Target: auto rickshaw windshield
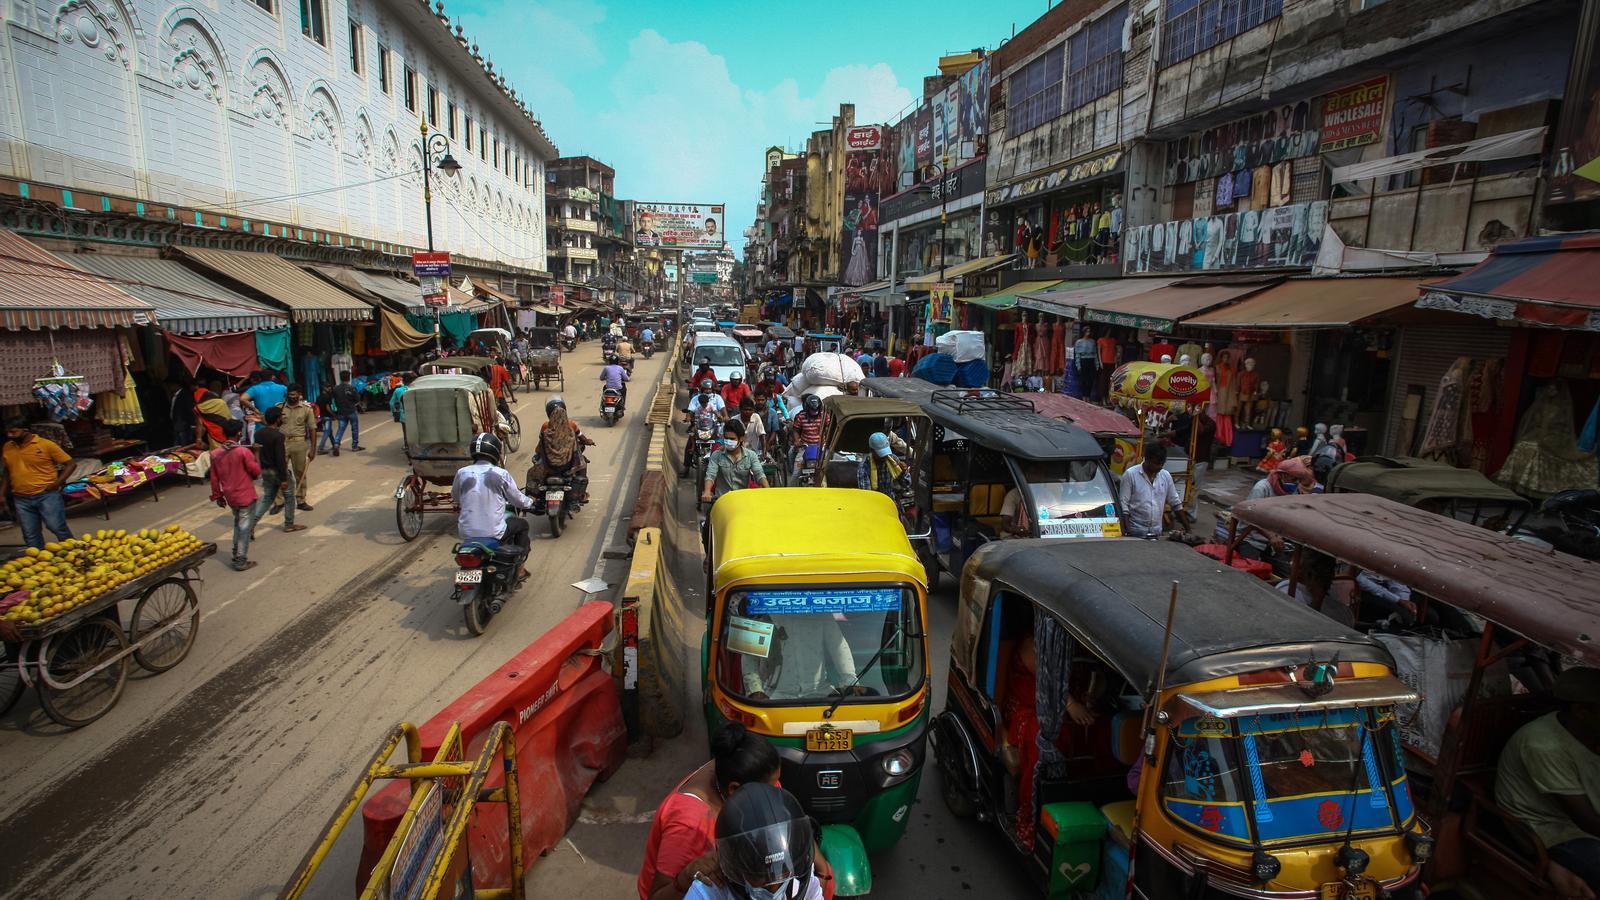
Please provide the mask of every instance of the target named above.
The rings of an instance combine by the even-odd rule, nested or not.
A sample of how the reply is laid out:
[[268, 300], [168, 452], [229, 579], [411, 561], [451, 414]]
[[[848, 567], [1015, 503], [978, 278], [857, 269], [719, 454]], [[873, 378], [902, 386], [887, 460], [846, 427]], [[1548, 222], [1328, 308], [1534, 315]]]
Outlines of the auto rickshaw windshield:
[[830, 703], [844, 694], [846, 704], [856, 699], [874, 702], [908, 696], [921, 687], [924, 673], [915, 590], [902, 586], [840, 588], [804, 587], [731, 591], [722, 628], [718, 683], [729, 694], [753, 700], [786, 703]]
[[1162, 781], [1162, 801], [1168, 812], [1181, 822], [1229, 842], [1248, 844], [1254, 839], [1265, 845], [1328, 839], [1329, 835], [1395, 833], [1407, 827], [1414, 816], [1401, 758], [1393, 710], [1387, 707], [1376, 709], [1327, 709], [1226, 719], [1195, 717], [1184, 720], [1173, 733]]
[[1105, 470], [1090, 460], [1054, 460], [1050, 461], [1028, 461], [1020, 465], [1040, 521], [1073, 518], [1107, 516], [1115, 518], [1116, 491]]

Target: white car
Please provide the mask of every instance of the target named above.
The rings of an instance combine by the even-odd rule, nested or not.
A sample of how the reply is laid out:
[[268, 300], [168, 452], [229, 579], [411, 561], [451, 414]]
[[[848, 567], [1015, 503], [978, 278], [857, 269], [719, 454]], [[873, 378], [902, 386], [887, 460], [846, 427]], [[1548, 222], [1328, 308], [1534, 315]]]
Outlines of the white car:
[[712, 370], [719, 384], [727, 382], [735, 370], [745, 375], [746, 369], [744, 350], [741, 345], [732, 338], [715, 331], [707, 331], [696, 334], [691, 355], [691, 371], [698, 370], [702, 359], [709, 359]]

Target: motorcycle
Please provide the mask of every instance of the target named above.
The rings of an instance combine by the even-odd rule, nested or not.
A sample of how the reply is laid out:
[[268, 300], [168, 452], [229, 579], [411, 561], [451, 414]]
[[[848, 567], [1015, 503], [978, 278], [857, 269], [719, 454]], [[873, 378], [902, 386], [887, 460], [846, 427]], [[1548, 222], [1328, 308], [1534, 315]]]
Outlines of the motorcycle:
[[613, 426], [624, 413], [624, 404], [622, 395], [620, 391], [612, 388], [605, 388], [602, 393], [601, 402], [601, 414], [608, 426]]
[[[698, 486], [703, 484], [710, 455], [717, 448], [720, 433], [715, 418], [701, 417], [694, 423], [693, 427], [690, 451], [691, 467], [694, 473], [694, 484]], [[702, 506], [696, 491], [698, 509]]]
[[579, 483], [570, 474], [548, 475], [544, 483], [543, 491], [534, 496], [535, 503], [534, 514], [549, 517], [553, 538], [559, 538], [567, 523], [567, 519], [581, 508], [579, 497]]
[[644, 341], [642, 344], [642, 352], [645, 358], [648, 359], [652, 358], [654, 353], [654, 341]]
[[454, 589], [451, 599], [462, 607], [465, 624], [469, 632], [476, 637], [483, 634], [490, 619], [502, 610], [508, 595], [521, 585], [517, 575], [528, 555], [519, 548], [494, 541], [472, 540], [456, 545], [453, 550], [458, 569], [454, 579]]
[[571, 337], [564, 335], [559, 338], [561, 350], [565, 352], [572, 352], [576, 350], [577, 342], [576, 337]]
[[1545, 500], [1540, 509], [1541, 513], [1560, 524], [1533, 529], [1535, 534], [1547, 541], [1558, 550], [1587, 559], [1600, 559], [1600, 492], [1593, 489], [1576, 489], [1557, 492]]

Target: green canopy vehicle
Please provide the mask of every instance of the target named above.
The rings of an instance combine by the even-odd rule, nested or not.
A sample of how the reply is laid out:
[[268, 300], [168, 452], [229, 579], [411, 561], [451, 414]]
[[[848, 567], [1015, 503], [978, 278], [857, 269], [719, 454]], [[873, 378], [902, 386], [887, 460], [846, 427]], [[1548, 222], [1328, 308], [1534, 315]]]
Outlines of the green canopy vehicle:
[[1516, 533], [1532, 508], [1531, 501], [1496, 483], [1477, 470], [1458, 468], [1438, 461], [1409, 457], [1366, 456], [1335, 466], [1328, 475], [1326, 489], [1331, 492], [1366, 493], [1497, 531]]

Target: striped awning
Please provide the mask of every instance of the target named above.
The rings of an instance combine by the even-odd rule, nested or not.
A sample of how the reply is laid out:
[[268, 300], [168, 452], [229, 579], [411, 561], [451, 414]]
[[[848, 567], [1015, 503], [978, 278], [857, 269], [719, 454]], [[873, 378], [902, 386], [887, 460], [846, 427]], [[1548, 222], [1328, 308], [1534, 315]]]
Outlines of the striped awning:
[[328, 265], [313, 265], [308, 268], [354, 294], [395, 305], [402, 312], [422, 312], [428, 309], [422, 300], [420, 286], [393, 276], [368, 272], [344, 266]]
[[124, 327], [153, 324], [156, 318], [154, 306], [91, 274], [71, 265], [12, 231], [0, 229], [0, 327], [12, 330]]
[[207, 271], [235, 281], [262, 294], [287, 309], [292, 322], [372, 321], [373, 305], [276, 255], [253, 252], [183, 247], [174, 249], [179, 257], [197, 264]]
[[68, 256], [74, 265], [111, 280], [122, 290], [151, 304], [154, 308], [163, 330], [178, 334], [201, 334], [243, 331], [287, 325], [287, 315], [273, 307], [240, 294], [207, 278], [184, 264], [168, 259], [88, 253]]

